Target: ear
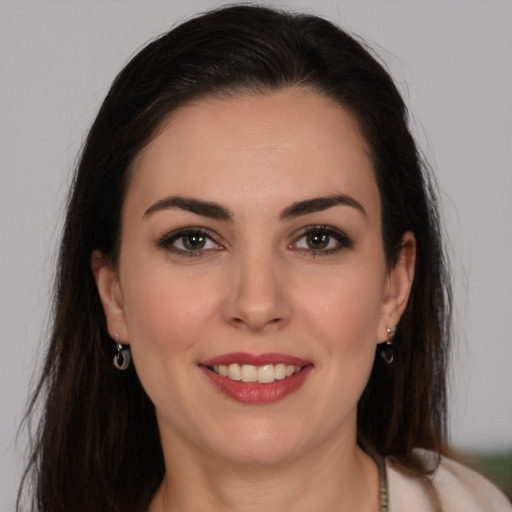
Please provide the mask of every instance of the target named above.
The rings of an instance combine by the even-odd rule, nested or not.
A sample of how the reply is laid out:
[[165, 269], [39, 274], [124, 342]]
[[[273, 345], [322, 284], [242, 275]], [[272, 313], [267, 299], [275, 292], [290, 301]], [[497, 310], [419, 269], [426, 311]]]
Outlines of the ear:
[[122, 292], [117, 272], [109, 261], [105, 257], [100, 251], [94, 250], [91, 256], [91, 266], [100, 298], [106, 318], [108, 331], [110, 336], [115, 339], [117, 334], [121, 343], [126, 344], [128, 338]]
[[390, 328], [394, 330], [400, 319], [407, 305], [414, 278], [414, 274], [416, 255], [416, 240], [414, 234], [408, 230], [402, 237], [400, 253], [397, 262], [393, 268], [389, 270], [387, 278], [387, 284], [384, 294], [380, 320], [378, 342], [386, 341], [388, 338], [387, 329]]

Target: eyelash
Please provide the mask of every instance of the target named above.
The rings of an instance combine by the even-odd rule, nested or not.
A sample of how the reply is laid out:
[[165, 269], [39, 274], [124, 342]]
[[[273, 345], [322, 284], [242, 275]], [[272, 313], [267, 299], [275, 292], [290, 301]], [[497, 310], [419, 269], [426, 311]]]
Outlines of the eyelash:
[[[345, 233], [341, 231], [328, 226], [318, 225], [305, 228], [300, 235], [292, 243], [288, 245], [288, 248], [299, 251], [312, 257], [333, 255], [344, 249], [349, 249], [353, 247], [354, 243]], [[210, 231], [204, 228], [196, 227], [188, 227], [165, 235], [155, 245], [175, 254], [186, 257], [205, 257], [210, 251], [222, 250], [222, 246], [215, 241]], [[299, 242], [311, 235], [322, 235], [328, 237], [327, 246], [333, 238], [337, 243], [335, 247], [320, 249], [304, 248], [298, 247]], [[211, 242], [219, 248], [202, 248], [195, 250], [176, 247], [174, 244], [181, 239], [183, 244], [185, 237], [193, 235], [206, 238], [205, 243]]]
[[295, 250], [301, 251], [310, 256], [316, 257], [319, 256], [328, 256], [333, 255], [343, 250], [352, 248], [354, 244], [353, 240], [341, 231], [328, 226], [320, 225], [316, 225], [305, 228], [301, 235], [288, 247], [292, 247], [310, 235], [320, 234], [329, 237], [329, 242], [333, 239], [337, 242], [336, 246], [331, 248], [319, 249], [303, 248], [295, 247]]
[[[181, 229], [165, 235], [158, 241], [156, 245], [170, 252], [186, 257], [204, 257], [208, 252], [216, 250], [221, 250], [222, 247], [215, 240], [208, 229], [196, 227], [187, 228]], [[206, 249], [188, 250], [179, 248], [173, 245], [179, 240], [192, 235], [205, 238], [207, 243], [209, 241], [214, 243], [220, 249]]]

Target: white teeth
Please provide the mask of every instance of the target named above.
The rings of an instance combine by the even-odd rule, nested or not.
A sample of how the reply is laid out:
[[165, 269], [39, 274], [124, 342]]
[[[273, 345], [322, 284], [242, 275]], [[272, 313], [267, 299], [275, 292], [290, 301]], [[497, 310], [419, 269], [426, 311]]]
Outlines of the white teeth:
[[286, 376], [286, 365], [284, 364], [277, 364], [275, 367], [275, 376], [276, 380], [281, 380], [285, 378]]
[[232, 380], [237, 380], [235, 381], [241, 380], [241, 369], [239, 365], [235, 363], [228, 365], [228, 368], [227, 377]]
[[269, 383], [289, 377], [300, 372], [302, 367], [293, 365], [279, 364], [276, 365], [270, 364], [259, 366], [233, 363], [228, 365], [216, 365], [210, 368], [216, 373], [223, 377], [226, 377], [232, 380], [253, 383]]
[[242, 365], [241, 370], [241, 380], [244, 382], [256, 382], [258, 379], [258, 369], [256, 366], [250, 365]]
[[258, 368], [257, 377], [257, 381], [260, 383], [270, 383], [274, 381], [275, 379], [275, 370], [274, 365], [265, 365]]

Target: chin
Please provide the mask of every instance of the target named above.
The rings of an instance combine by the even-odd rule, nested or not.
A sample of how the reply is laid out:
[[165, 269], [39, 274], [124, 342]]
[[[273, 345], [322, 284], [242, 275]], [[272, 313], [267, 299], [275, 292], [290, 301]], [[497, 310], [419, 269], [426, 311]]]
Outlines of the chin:
[[289, 462], [307, 450], [308, 445], [313, 443], [303, 435], [297, 427], [290, 422], [286, 427], [273, 424], [260, 424], [257, 425], [252, 424], [250, 428], [245, 425], [238, 425], [236, 429], [227, 429], [219, 432], [219, 437], [211, 442], [210, 449], [216, 453], [225, 460], [237, 464], [260, 466], [273, 466]]
[[270, 442], [266, 443], [248, 443], [244, 446], [240, 446], [235, 449], [228, 450], [222, 457], [231, 463], [243, 465], [248, 467], [255, 466], [255, 467], [262, 466], [268, 467], [273, 466], [277, 466], [289, 462], [298, 456], [300, 452], [296, 447], [289, 447]]

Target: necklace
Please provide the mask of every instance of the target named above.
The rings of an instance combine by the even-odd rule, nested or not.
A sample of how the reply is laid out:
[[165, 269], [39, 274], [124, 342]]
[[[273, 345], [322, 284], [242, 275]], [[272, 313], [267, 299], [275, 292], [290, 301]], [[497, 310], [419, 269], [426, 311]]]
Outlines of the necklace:
[[376, 460], [378, 466], [379, 474], [379, 497], [380, 505], [379, 512], [388, 512], [388, 493], [387, 478], [385, 460], [384, 458], [379, 456]]

